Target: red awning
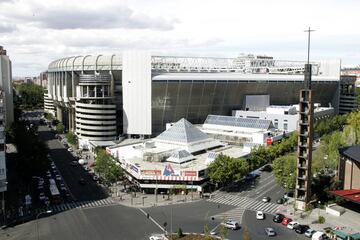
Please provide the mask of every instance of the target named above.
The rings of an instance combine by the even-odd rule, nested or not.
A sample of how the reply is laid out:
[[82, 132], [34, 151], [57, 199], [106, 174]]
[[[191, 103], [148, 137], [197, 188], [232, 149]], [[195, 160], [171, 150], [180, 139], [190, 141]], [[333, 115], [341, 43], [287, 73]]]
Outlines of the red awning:
[[351, 189], [347, 190], [340, 190], [330, 191], [328, 192], [334, 195], [341, 197], [345, 199], [353, 202], [358, 203], [360, 204], [360, 189]]

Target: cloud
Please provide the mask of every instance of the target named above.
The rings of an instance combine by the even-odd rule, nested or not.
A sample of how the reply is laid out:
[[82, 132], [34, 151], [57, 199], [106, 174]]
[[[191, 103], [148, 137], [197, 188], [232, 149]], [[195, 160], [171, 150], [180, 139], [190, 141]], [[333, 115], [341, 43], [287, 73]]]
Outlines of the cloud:
[[6, 33], [15, 31], [17, 29], [15, 24], [11, 24], [3, 22], [0, 22], [0, 33]]
[[173, 19], [169, 19], [162, 17], [155, 17], [136, 12], [129, 7], [120, 5], [118, 6], [95, 8], [74, 7], [68, 8], [67, 7], [61, 8], [47, 8], [33, 9], [34, 13], [31, 15], [16, 16], [34, 24], [41, 28], [45, 28], [61, 30], [68, 29], [111, 29], [115, 28], [132, 29], [145, 29], [165, 31], [174, 29], [175, 25], [179, 20]]

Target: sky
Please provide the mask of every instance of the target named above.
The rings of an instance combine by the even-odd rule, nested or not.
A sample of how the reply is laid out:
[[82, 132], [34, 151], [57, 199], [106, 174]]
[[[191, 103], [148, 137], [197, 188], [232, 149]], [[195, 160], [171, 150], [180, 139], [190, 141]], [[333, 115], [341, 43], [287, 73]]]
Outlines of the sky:
[[37, 76], [41, 72], [46, 70], [50, 62], [60, 58], [77, 55], [98, 54], [119, 54], [126, 49], [148, 50], [153, 54], [163, 55], [194, 56], [235, 57], [242, 53], [252, 53], [272, 56], [276, 59], [291, 60], [307, 60], [307, 34], [303, 31], [310, 27], [316, 30], [311, 36], [311, 60], [341, 58], [343, 66], [356, 66], [360, 64], [360, 16], [359, 12], [360, 0], [191, 0], [32, 0], [0, 0], [0, 45], [4, 46], [13, 63], [13, 76], [23, 77], [28, 76]]

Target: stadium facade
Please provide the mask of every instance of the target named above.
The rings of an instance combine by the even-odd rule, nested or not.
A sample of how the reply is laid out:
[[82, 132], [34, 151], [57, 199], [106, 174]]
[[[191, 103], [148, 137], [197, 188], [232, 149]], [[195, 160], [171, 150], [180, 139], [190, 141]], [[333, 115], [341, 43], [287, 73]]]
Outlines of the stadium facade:
[[[46, 98], [47, 111], [53, 111], [58, 119], [64, 123], [67, 129], [77, 133], [81, 145], [85, 146], [91, 141], [111, 141], [122, 135], [146, 137], [155, 136], [165, 130], [166, 124], [184, 118], [194, 124], [202, 124], [209, 114], [218, 115], [231, 115], [232, 111], [240, 109], [250, 110], [265, 96], [270, 98], [270, 105], [289, 105], [298, 103], [300, 89], [304, 88], [304, 62], [274, 60], [273, 57], [248, 55], [234, 58], [152, 56], [147, 52], [128, 52], [119, 55], [103, 56], [79, 56], [60, 59], [50, 63], [48, 70], [48, 92]], [[327, 61], [313, 62], [313, 69], [312, 88], [314, 92], [314, 101], [324, 106], [334, 106], [335, 113], [339, 113], [340, 85], [340, 60], [335, 60]], [[48, 105], [52, 103], [53, 107]]]

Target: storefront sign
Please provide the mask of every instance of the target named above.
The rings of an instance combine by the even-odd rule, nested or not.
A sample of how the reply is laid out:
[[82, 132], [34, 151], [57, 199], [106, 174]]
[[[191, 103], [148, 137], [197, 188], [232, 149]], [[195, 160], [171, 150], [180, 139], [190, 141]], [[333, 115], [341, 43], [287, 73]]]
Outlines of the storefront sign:
[[141, 174], [144, 175], [161, 175], [161, 170], [141, 170]]
[[196, 177], [197, 175], [197, 171], [182, 171], [182, 176], [191, 176]]
[[169, 162], [165, 167], [163, 172], [163, 176], [177, 176], [181, 175], [179, 173], [181, 172], [177, 171], [174, 171], [174, 170]]

